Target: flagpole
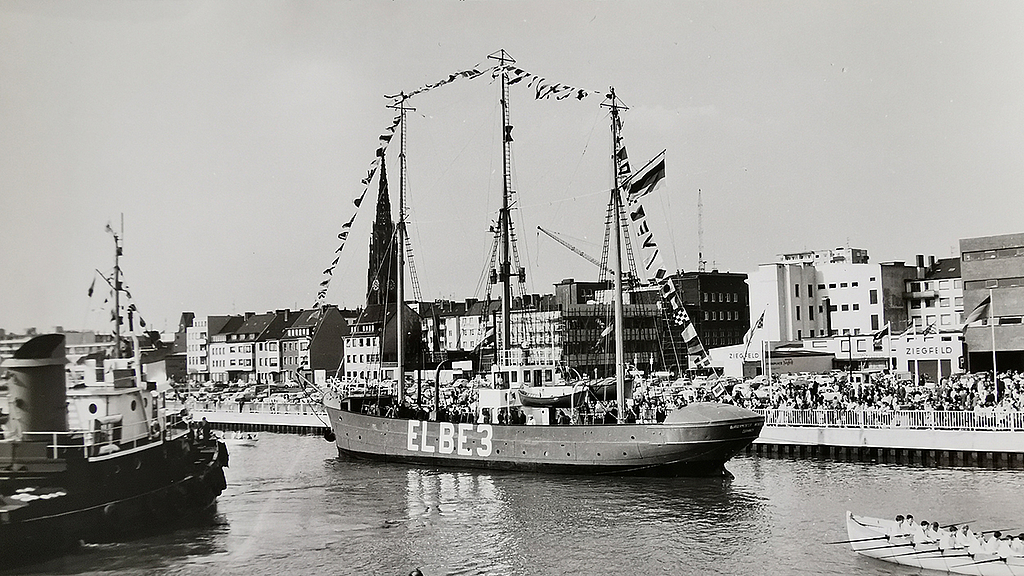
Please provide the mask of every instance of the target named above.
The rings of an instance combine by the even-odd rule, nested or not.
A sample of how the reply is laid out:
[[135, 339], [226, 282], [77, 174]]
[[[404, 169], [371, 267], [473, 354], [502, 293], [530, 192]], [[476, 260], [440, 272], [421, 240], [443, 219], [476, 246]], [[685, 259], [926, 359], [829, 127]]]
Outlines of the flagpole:
[[991, 335], [993, 370], [993, 384], [997, 402], [1000, 400], [998, 396], [997, 370], [996, 355], [996, 347], [994, 315], [994, 306], [993, 291], [990, 287], [989, 292], [989, 322]]
[[891, 331], [891, 321], [887, 323], [886, 345], [887, 359], [887, 371], [892, 372], [893, 368], [892, 363]]

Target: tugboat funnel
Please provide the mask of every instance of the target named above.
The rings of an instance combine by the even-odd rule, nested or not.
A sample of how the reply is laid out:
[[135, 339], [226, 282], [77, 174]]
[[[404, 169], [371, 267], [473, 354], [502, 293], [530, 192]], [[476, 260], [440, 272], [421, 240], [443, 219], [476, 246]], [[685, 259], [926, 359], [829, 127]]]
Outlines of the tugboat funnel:
[[38, 432], [67, 432], [67, 399], [64, 366], [68, 361], [65, 355], [65, 337], [61, 334], [48, 334], [33, 338], [21, 346], [14, 354], [2, 364], [13, 376], [9, 385], [10, 428], [16, 438], [23, 433]]

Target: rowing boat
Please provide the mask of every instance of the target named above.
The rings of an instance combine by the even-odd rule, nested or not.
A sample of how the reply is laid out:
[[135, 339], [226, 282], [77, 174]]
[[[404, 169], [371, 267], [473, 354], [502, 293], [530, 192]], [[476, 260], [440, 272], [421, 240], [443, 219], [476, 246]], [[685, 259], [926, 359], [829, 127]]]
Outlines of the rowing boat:
[[970, 554], [964, 549], [940, 550], [936, 544], [914, 544], [908, 536], [887, 537], [895, 522], [891, 520], [857, 516], [848, 511], [846, 520], [849, 539], [852, 549], [862, 555], [897, 564], [951, 573], [985, 576], [1024, 576], [1024, 557], [1013, 556], [1003, 559], [997, 554], [986, 553]]

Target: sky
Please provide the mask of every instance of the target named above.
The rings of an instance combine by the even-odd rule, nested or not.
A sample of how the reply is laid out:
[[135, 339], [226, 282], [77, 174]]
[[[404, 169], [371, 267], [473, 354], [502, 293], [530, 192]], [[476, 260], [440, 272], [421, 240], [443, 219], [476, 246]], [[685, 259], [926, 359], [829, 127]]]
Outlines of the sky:
[[[543, 225], [593, 257], [601, 257], [605, 208], [612, 183], [609, 113], [600, 94], [613, 87], [623, 103], [623, 137], [634, 169], [666, 149], [666, 179], [646, 201], [649, 220], [669, 269], [695, 270], [701, 245], [708, 268], [749, 274], [782, 252], [850, 246], [867, 249], [872, 262], [913, 261], [915, 255], [956, 256], [959, 238], [1024, 232], [1024, 3], [1017, 1], [808, 1], [438, 2], [102, 1], [49, 2], [0, 0], [0, 328], [16, 333], [27, 328], [110, 331], [103, 276], [113, 269], [113, 239], [106, 226], [123, 233], [125, 281], [148, 327], [173, 331], [183, 310], [200, 316], [311, 307], [339, 244], [338, 233], [351, 216], [379, 139], [395, 115], [384, 96], [416, 90], [458, 71], [493, 66], [487, 55], [503, 49], [531, 74], [598, 94], [581, 99], [537, 100], [525, 81], [510, 88], [517, 247], [533, 293], [549, 293], [561, 279], [596, 280], [598, 268], [537, 232]], [[499, 84], [485, 75], [448, 84], [412, 97], [406, 124], [406, 190], [413, 261], [423, 300], [483, 298], [492, 239], [488, 229], [502, 198]], [[332, 276], [326, 301], [353, 308], [362, 304], [366, 284], [367, 243], [377, 184], [374, 180]], [[386, 157], [393, 205], [398, 205], [398, 136]]]

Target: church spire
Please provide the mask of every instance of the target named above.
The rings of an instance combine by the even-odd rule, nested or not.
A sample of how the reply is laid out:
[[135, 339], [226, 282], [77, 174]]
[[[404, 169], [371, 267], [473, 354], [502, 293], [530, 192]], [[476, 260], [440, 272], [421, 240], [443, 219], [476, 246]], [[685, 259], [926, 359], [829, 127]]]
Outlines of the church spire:
[[395, 244], [395, 226], [392, 216], [384, 157], [381, 152], [379, 187], [376, 211], [369, 247], [367, 298], [367, 306], [394, 303], [397, 297], [396, 268], [397, 268]]

